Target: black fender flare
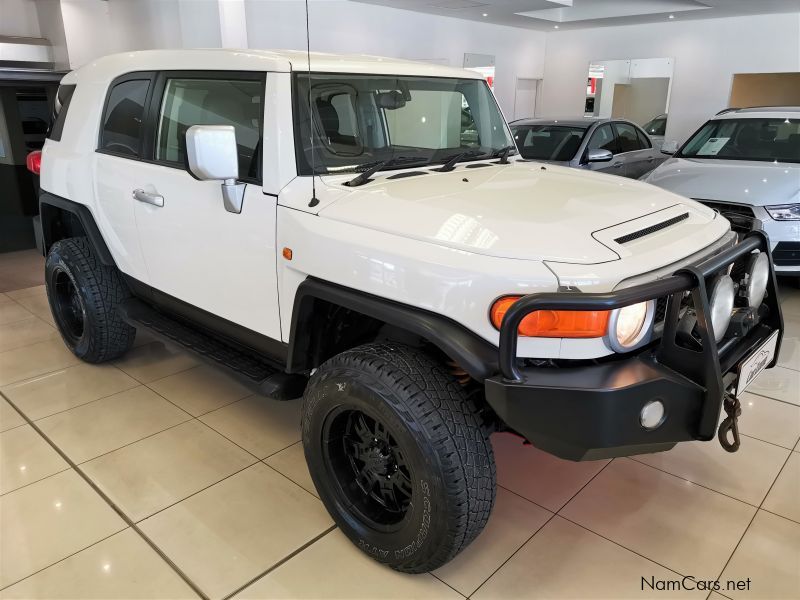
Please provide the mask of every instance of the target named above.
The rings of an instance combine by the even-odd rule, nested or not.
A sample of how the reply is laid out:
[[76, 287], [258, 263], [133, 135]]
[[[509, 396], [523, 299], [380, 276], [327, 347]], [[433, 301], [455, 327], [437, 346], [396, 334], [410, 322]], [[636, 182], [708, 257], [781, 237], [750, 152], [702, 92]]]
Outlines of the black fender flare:
[[498, 372], [498, 348], [460, 324], [445, 316], [308, 276], [299, 286], [295, 294], [292, 317], [290, 341], [287, 360], [287, 372], [300, 372], [318, 365], [310, 364], [312, 353], [312, 337], [310, 331], [315, 301], [320, 300], [346, 308], [408, 331], [429, 341], [457, 363], [475, 379], [481, 382]]
[[[42, 191], [39, 198], [42, 231], [45, 255], [56, 240], [53, 235], [52, 221], [56, 218], [58, 211], [65, 211], [72, 214], [78, 221], [102, 264], [109, 266], [117, 266], [89, 208], [86, 206], [50, 193]], [[50, 210], [46, 207], [54, 207], [57, 211]]]

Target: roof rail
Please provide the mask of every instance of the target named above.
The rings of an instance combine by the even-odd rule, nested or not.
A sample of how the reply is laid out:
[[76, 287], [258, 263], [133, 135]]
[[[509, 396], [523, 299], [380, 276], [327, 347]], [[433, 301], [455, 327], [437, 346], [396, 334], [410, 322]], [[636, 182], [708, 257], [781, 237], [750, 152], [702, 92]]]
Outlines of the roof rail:
[[736, 111], [741, 109], [738, 107], [730, 107], [722, 110], [716, 113], [715, 116], [717, 116], [728, 113]]

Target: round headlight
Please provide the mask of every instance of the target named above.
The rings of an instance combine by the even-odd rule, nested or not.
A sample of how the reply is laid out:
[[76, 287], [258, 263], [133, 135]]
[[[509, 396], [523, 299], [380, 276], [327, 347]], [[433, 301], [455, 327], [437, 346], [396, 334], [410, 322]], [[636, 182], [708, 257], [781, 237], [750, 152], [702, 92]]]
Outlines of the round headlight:
[[628, 306], [612, 311], [609, 320], [609, 340], [613, 349], [618, 352], [628, 351], [638, 345], [646, 336], [653, 318], [655, 301], [647, 301]]
[[746, 287], [746, 295], [750, 308], [758, 308], [761, 304], [765, 296], [769, 275], [769, 261], [765, 252], [752, 255], [748, 267], [748, 277]]
[[735, 295], [735, 287], [732, 278], [728, 275], [721, 275], [715, 282], [712, 287], [709, 306], [711, 314], [711, 320], [714, 336], [717, 342], [721, 341], [725, 334], [731, 319]]

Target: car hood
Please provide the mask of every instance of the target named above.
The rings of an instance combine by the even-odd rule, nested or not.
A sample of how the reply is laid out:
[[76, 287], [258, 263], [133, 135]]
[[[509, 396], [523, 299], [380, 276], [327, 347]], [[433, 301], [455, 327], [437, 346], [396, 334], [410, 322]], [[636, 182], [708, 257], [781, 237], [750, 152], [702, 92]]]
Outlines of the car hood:
[[726, 201], [760, 206], [800, 202], [800, 164], [747, 161], [671, 158], [658, 167], [646, 178], [646, 182], [687, 197], [699, 199]]
[[[350, 177], [324, 176], [325, 194], [331, 199], [319, 213], [322, 217], [470, 252], [506, 258], [585, 264], [614, 261], [626, 254], [594, 233], [623, 224], [634, 229], [636, 220], [668, 209], [676, 210], [683, 204], [691, 205], [692, 225], [678, 223], [674, 228], [687, 227], [687, 232], [694, 232], [715, 218], [713, 211], [652, 186], [628, 179], [538, 163], [516, 162], [509, 165], [492, 165], [479, 168], [461, 167], [450, 173], [432, 173], [390, 180], [391, 173], [379, 173], [371, 183], [351, 189], [341, 184]], [[691, 251], [684, 239], [684, 254]]]

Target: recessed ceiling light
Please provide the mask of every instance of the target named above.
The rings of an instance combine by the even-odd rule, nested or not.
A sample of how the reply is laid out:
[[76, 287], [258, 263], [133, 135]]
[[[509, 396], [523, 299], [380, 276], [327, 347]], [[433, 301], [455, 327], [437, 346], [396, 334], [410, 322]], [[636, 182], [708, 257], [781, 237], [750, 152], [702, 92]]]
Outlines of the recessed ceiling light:
[[485, 17], [483, 18], [488, 17], [488, 13], [483, 13], [482, 16]]
[[554, 29], [559, 29], [559, 27], [560, 26], [556, 25], [555, 24]]
[[674, 19], [676, 17], [672, 14], [671, 14], [667, 17], [670, 19]]

